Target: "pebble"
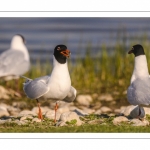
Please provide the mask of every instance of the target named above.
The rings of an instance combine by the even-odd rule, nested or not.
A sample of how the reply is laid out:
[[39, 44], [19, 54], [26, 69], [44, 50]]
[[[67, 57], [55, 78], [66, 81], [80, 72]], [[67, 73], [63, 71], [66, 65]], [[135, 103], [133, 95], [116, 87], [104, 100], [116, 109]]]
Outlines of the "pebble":
[[87, 113], [82, 110], [77, 108], [78, 109], [76, 109], [71, 112], [75, 112], [78, 116], [85, 116], [89, 114]]
[[103, 112], [101, 113], [108, 113], [112, 112], [112, 108], [111, 110], [110, 108], [106, 106], [102, 106], [100, 110]]
[[69, 112], [71, 111], [63, 113], [62, 113], [58, 122], [57, 121], [57, 126], [62, 126], [67, 125], [66, 122], [70, 122], [70, 121], [75, 119], [77, 121], [76, 124], [78, 126], [79, 126], [83, 123], [79, 118], [79, 116], [74, 112]]
[[129, 122], [134, 123], [130, 125], [135, 126], [148, 126], [149, 125], [149, 121], [145, 120], [142, 121], [138, 119], [133, 119]]
[[108, 102], [113, 101], [113, 99], [112, 95], [108, 94], [104, 94], [100, 96], [99, 96], [98, 100], [103, 101], [107, 101]]
[[29, 110], [25, 110], [21, 111], [18, 115], [18, 117], [26, 116], [30, 115], [35, 116], [37, 116], [37, 113], [34, 112]]
[[37, 123], [41, 122], [41, 119], [37, 118], [33, 118], [32, 122], [37, 122]]
[[128, 122], [129, 121], [126, 117], [122, 116], [118, 116], [120, 117], [117, 117], [113, 119], [113, 123], [114, 125], [118, 125], [122, 122]]
[[80, 105], [89, 106], [90, 104], [93, 100], [91, 96], [89, 95], [78, 95], [76, 99], [76, 100]]
[[[53, 110], [49, 110], [49, 111], [45, 113], [45, 117], [50, 119], [54, 120], [55, 115], [55, 111]], [[59, 120], [61, 113], [60, 112], [56, 112], [56, 120]]]
[[[45, 106], [46, 107], [41, 107], [41, 110], [43, 115], [50, 110], [51, 110], [49, 107]], [[37, 114], [38, 114], [39, 108], [38, 107], [34, 107], [31, 111]]]
[[9, 116], [10, 115], [7, 110], [0, 109], [0, 118], [4, 116]]

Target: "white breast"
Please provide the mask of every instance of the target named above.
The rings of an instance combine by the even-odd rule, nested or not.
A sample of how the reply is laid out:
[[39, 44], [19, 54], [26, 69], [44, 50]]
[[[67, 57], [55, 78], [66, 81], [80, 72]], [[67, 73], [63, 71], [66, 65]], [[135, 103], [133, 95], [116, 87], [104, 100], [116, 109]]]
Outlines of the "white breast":
[[149, 74], [147, 64], [146, 56], [145, 55], [141, 55], [136, 57], [135, 58], [134, 70], [131, 78], [131, 84], [135, 79], [139, 78], [142, 78], [149, 77]]
[[60, 99], [58, 100], [64, 99], [67, 95], [69, 91], [71, 86], [71, 82], [69, 73], [68, 69], [67, 62], [64, 64], [62, 64], [58, 63], [54, 56], [53, 57], [53, 68], [52, 73], [50, 79], [48, 83], [48, 85], [50, 88], [49, 92], [44, 95], [44, 98], [49, 99]]

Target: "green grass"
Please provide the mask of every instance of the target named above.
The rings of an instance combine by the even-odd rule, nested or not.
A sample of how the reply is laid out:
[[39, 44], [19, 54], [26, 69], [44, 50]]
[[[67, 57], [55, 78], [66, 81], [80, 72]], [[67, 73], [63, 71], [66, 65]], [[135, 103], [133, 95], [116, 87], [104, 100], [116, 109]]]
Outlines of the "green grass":
[[[118, 41], [113, 48], [111, 54], [104, 43], [102, 46], [97, 46], [97, 53], [93, 56], [91, 45], [87, 44], [86, 50], [86, 54], [84, 58], [81, 58], [80, 55], [76, 58], [75, 63], [71, 62], [71, 57], [68, 61], [68, 66], [73, 86], [77, 89], [77, 94], [91, 94], [95, 93], [100, 94], [107, 93], [112, 94], [117, 103], [113, 105], [111, 103], [103, 102], [102, 105], [106, 105], [109, 107], [119, 107], [123, 105], [128, 105], [126, 94], [123, 94], [127, 89], [130, 83], [130, 80], [132, 73], [134, 65], [134, 55], [128, 55], [127, 51], [128, 52], [134, 44], [142, 44], [145, 50], [146, 55], [149, 69], [150, 69], [150, 48], [149, 50], [150, 44], [149, 40], [146, 36], [142, 36], [134, 39], [128, 44], [128, 50], [123, 42]], [[60, 132], [103, 132], [146, 132], [150, 132], [149, 126], [145, 127], [133, 127], [127, 124], [123, 124], [119, 126], [115, 126], [110, 123], [103, 125], [99, 124], [93, 125], [86, 124], [79, 127], [75, 126], [59, 127], [51, 126], [42, 123], [38, 124], [34, 123], [29, 125], [22, 126], [14, 125], [10, 124], [0, 125], [0, 132]], [[33, 79], [42, 76], [46, 75], [51, 73], [52, 69], [52, 64], [47, 60], [43, 65], [40, 60], [37, 60], [36, 64], [31, 66], [31, 68], [29, 72], [24, 75]], [[14, 101], [24, 101], [28, 103], [28, 108], [31, 109], [36, 105], [36, 101], [31, 100], [26, 97], [23, 91], [23, 85], [24, 79], [19, 79], [19, 90], [22, 95], [22, 98], [7, 100], [6, 103], [11, 103]], [[12, 80], [7, 84], [14, 90], [16, 85]], [[1, 85], [6, 86], [4, 82], [1, 81]], [[94, 116], [89, 116], [89, 118], [86, 118], [87, 120], [92, 118]], [[119, 95], [115, 95], [114, 92], [119, 92]], [[46, 103], [41, 103], [41, 105], [46, 105]], [[94, 99], [94, 103], [95, 101], [98, 99]]]
[[[119, 125], [113, 125], [112, 121], [114, 117], [102, 118], [104, 117], [98, 119], [104, 119], [103, 122], [95, 124], [90, 124], [86, 123], [80, 126], [76, 126], [74, 123], [74, 119], [71, 123], [70, 125], [69, 122], [67, 126], [59, 127], [54, 125], [53, 120], [45, 119], [43, 122], [39, 123], [32, 123], [30, 122], [26, 125], [21, 125], [21, 126], [14, 123], [6, 123], [2, 125], [0, 125], [0, 132], [3, 133], [149, 133], [150, 131], [150, 126], [141, 127], [131, 126], [131, 124], [127, 123], [122, 123]], [[88, 117], [86, 118], [92, 120], [99, 118], [95, 115], [86, 116]], [[149, 117], [148, 115], [147, 117]]]

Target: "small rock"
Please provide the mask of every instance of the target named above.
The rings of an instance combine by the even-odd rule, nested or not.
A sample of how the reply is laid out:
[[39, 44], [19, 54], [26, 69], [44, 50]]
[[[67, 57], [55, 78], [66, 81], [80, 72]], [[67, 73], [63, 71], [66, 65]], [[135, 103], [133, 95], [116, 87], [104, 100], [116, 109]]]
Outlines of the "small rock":
[[57, 111], [60, 113], [64, 113], [65, 112], [70, 111], [69, 107], [65, 106], [61, 107], [59, 107]]
[[15, 108], [11, 106], [10, 105], [7, 109], [10, 115], [15, 116], [17, 116], [21, 110], [19, 108]]
[[34, 122], [41, 122], [41, 119], [37, 118], [35, 118], [31, 121]]
[[27, 118], [28, 117], [24, 116], [20, 118], [20, 121], [26, 120]]
[[96, 110], [100, 109], [102, 105], [100, 101], [96, 101], [98, 102], [94, 103], [94, 106], [92, 108]]
[[0, 86], [0, 99], [6, 99], [6, 100], [10, 98], [9, 93], [8, 89], [7, 91], [3, 86]]
[[62, 113], [59, 120], [57, 124], [58, 126], [62, 126], [67, 125], [66, 122], [70, 122], [70, 121], [75, 119], [77, 121], [76, 124], [78, 126], [80, 126], [83, 122], [80, 120], [78, 115], [74, 112], [64, 112], [66, 113]]
[[93, 93], [95, 94], [92, 94], [93, 99], [97, 99], [99, 95], [97, 93]]
[[100, 124], [104, 123], [104, 119], [95, 119], [97, 120], [92, 120], [87, 123], [89, 124]]
[[12, 106], [16, 108], [23, 109], [27, 107], [27, 103], [25, 102], [14, 102], [13, 101]]
[[146, 120], [140, 121], [142, 120], [136, 119], [132, 119], [131, 122], [132, 124], [133, 122], [132, 126], [145, 126], [149, 125], [149, 122]]
[[101, 114], [102, 112], [100, 109], [94, 112], [96, 113], [93, 114]]
[[113, 119], [113, 124], [116, 125], [120, 124], [122, 122], [128, 122], [128, 119], [127, 118], [123, 116], [120, 116]]
[[4, 116], [9, 116], [10, 115], [7, 110], [0, 109], [0, 118]]
[[144, 107], [145, 114], [146, 114], [150, 115], [150, 108], [148, 107]]
[[[45, 117], [50, 119], [54, 119], [55, 115], [55, 111], [53, 110], [49, 110], [49, 111], [45, 113]], [[59, 120], [61, 113], [60, 112], [56, 112], [56, 120]]]
[[98, 100], [103, 101], [109, 101], [107, 102], [112, 101], [113, 101], [113, 97], [109, 94], [105, 94], [101, 95], [98, 99]]
[[7, 120], [0, 120], [0, 124], [3, 124], [7, 122]]
[[71, 112], [75, 112], [78, 116], [85, 116], [89, 114], [87, 113], [82, 110], [77, 108], [78, 109], [76, 109]]
[[94, 113], [96, 111], [94, 109], [86, 108], [88, 107], [81, 106], [80, 109], [84, 112], [88, 114]]
[[115, 113], [119, 114], [121, 111], [120, 109], [115, 109], [114, 112]]
[[37, 115], [35, 112], [27, 110], [25, 110], [21, 111], [18, 115], [18, 117], [26, 116], [30, 115], [34, 116], [38, 116]]
[[[46, 106], [44, 107], [40, 107], [43, 115], [50, 110], [52, 109], [50, 109]], [[31, 111], [37, 114], [38, 114], [39, 110], [39, 108], [38, 107], [34, 107]]]
[[101, 113], [107, 113], [112, 112], [112, 109], [108, 108], [110, 107], [103, 106], [103, 108], [102, 106], [100, 110], [103, 112]]
[[91, 96], [89, 95], [78, 95], [76, 99], [76, 100], [80, 105], [89, 106], [90, 104], [93, 100]]

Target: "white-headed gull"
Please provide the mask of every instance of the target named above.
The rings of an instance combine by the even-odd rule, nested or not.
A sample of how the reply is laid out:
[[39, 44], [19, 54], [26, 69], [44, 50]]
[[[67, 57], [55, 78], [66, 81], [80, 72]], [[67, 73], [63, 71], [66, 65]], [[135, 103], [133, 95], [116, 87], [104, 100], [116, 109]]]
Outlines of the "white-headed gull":
[[44, 76], [37, 78], [33, 80], [25, 77], [26, 78], [26, 82], [24, 84], [23, 89], [28, 98], [32, 99], [36, 99], [37, 101], [38, 106], [39, 110], [39, 114], [38, 115], [40, 119], [43, 119], [39, 102], [39, 100], [45, 99], [46, 100], [53, 100], [56, 102], [55, 109], [55, 115], [54, 122], [56, 122], [56, 113], [58, 106], [57, 101], [62, 101], [60, 100], [67, 102], [72, 102], [76, 97], [76, 90], [75, 88], [71, 86], [71, 81], [68, 69], [67, 60], [67, 59], [70, 55], [70, 52], [65, 45], [57, 45], [54, 50], [53, 57], [53, 68], [51, 74], [51, 75]]
[[129, 87], [128, 88], [127, 93], [127, 97], [130, 104], [134, 105], [138, 105], [139, 107], [139, 112], [137, 116], [140, 118], [142, 111], [140, 107], [142, 107], [139, 105], [149, 105], [150, 103], [150, 80], [148, 68], [147, 63], [147, 61], [143, 47], [141, 45], [137, 44], [138, 45], [134, 45], [130, 51], [127, 53], [129, 54], [133, 53], [135, 56], [134, 68], [133, 73], [131, 78], [131, 82]]
[[26, 73], [29, 70], [30, 66], [30, 60], [28, 51], [25, 45], [25, 39], [22, 35], [18, 34], [14, 35], [11, 41], [10, 49], [7, 50], [1, 53], [0, 58], [0, 77], [4, 78], [4, 80], [18, 79], [20, 75], [22, 75]]

